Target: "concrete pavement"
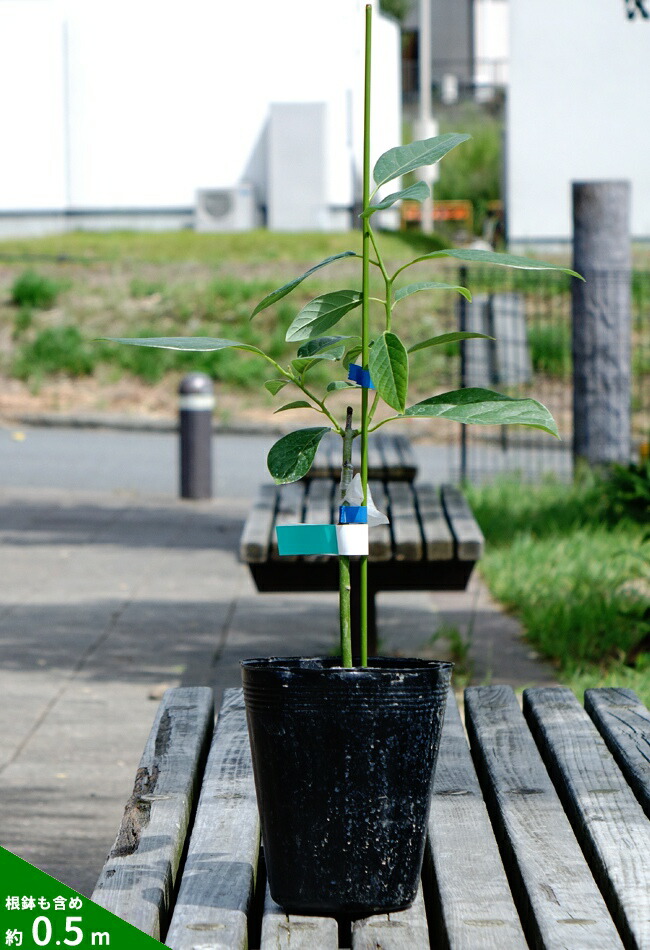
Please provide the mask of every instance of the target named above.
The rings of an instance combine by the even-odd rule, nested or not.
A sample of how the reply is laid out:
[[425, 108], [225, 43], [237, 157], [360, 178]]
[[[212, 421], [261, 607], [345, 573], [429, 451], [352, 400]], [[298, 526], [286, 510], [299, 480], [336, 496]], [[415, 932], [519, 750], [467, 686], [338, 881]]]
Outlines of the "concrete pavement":
[[[237, 479], [226, 481], [240, 492], [197, 503], [176, 500], [174, 474], [171, 491], [145, 495], [120, 487], [119, 466], [115, 466], [110, 490], [81, 490], [70, 467], [70, 487], [65, 487], [65, 464], [61, 464], [56, 488], [7, 483], [6, 469], [0, 489], [0, 767], [0, 844], [83, 893], [90, 894], [113, 840], [161, 692], [169, 684], [210, 684], [218, 689], [239, 684], [239, 660], [248, 655], [329, 653], [336, 647], [336, 595], [259, 595], [237, 556], [238, 540], [250, 500], [249, 488], [264, 477], [252, 457]], [[481, 583], [473, 582], [467, 592], [455, 594], [380, 594], [379, 630], [383, 652], [446, 656], [450, 648], [450, 638], [434, 636], [442, 624], [470, 642], [466, 666], [473, 666], [473, 682], [491, 680], [519, 685], [553, 682], [553, 671], [532, 657], [515, 622], [491, 603]], [[41, 455], [39, 463], [46, 473], [48, 458]]]

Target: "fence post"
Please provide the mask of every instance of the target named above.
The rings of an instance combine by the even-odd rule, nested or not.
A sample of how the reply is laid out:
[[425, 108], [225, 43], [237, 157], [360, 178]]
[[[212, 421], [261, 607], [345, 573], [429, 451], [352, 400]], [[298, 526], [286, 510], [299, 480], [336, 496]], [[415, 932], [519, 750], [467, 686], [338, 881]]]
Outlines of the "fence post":
[[184, 375], [179, 386], [179, 445], [180, 467], [180, 497], [187, 499], [206, 499], [212, 497], [212, 476], [211, 453], [212, 415], [215, 403], [212, 382], [209, 376], [203, 373], [195, 372]]
[[596, 465], [614, 462], [629, 463], [631, 456], [630, 413], [631, 389], [630, 341], [631, 325], [631, 307], [630, 183], [626, 181], [573, 182], [573, 268], [585, 277], [585, 282], [572, 279], [572, 320], [574, 457]]

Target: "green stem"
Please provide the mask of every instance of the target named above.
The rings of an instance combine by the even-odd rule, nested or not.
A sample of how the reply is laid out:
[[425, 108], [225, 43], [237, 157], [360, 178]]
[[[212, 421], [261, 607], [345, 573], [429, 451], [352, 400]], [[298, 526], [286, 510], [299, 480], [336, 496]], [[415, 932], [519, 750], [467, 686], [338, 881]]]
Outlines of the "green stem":
[[[363, 179], [363, 213], [367, 212], [370, 204], [370, 124], [371, 78], [372, 7], [369, 3], [366, 7], [365, 30], [364, 116]], [[370, 286], [369, 273], [370, 247], [373, 242], [380, 268], [385, 275], [385, 270], [373, 237], [369, 216], [364, 214], [363, 227], [362, 304], [362, 364], [364, 369], [368, 369], [370, 331], [369, 324], [369, 306]], [[360, 561], [360, 666], [367, 666], [368, 614], [367, 608], [368, 588], [368, 558], [365, 554]], [[363, 505], [367, 505], [368, 464], [368, 391], [365, 387], [362, 391], [361, 408], [361, 476], [363, 495]]]
[[[353, 667], [352, 648], [351, 611], [351, 587], [350, 564], [349, 556], [339, 556], [339, 605], [341, 666], [349, 668]], [[352, 452], [352, 444], [355, 434], [352, 428], [352, 407], [347, 408], [346, 424], [343, 437], [342, 466], [340, 488], [343, 497], [353, 477]]]

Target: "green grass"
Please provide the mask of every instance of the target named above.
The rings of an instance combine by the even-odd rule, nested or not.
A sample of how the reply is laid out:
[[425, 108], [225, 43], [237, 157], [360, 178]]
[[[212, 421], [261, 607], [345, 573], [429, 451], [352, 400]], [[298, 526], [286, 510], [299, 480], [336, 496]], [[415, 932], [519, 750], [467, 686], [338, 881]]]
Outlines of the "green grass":
[[560, 677], [578, 691], [605, 682], [633, 687], [647, 704], [650, 699], [650, 593], [642, 562], [644, 525], [631, 519], [613, 519], [610, 497], [603, 482], [594, 477], [581, 477], [573, 486], [552, 482], [536, 486], [508, 480], [469, 490], [470, 501], [486, 536], [486, 553], [481, 563], [481, 571], [495, 597], [520, 618], [532, 646], [555, 663]]
[[32, 308], [49, 309], [54, 305], [61, 290], [66, 289], [66, 282], [52, 279], [31, 269], [23, 272], [15, 280], [11, 289], [11, 303], [22, 308]]

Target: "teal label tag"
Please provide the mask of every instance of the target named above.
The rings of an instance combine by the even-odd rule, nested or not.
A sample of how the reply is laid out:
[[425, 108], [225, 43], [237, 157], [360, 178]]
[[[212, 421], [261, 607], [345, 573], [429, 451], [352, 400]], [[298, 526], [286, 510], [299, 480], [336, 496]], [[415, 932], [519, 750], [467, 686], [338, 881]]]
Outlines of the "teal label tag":
[[331, 524], [298, 524], [298, 525], [276, 526], [276, 532], [280, 556], [291, 555], [317, 555], [338, 554], [338, 548], [336, 532], [336, 526]]

